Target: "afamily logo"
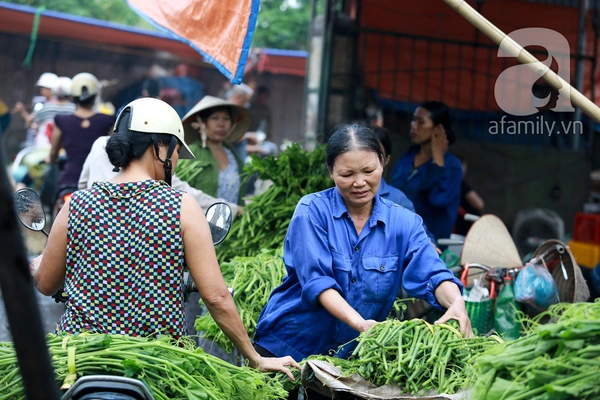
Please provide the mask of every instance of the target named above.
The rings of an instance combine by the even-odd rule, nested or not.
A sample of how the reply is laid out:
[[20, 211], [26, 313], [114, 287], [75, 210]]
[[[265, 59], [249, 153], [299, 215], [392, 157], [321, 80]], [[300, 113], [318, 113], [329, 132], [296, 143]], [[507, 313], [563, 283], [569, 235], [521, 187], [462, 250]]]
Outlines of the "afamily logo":
[[492, 135], [543, 135], [549, 137], [553, 135], [568, 135], [583, 134], [583, 123], [580, 121], [564, 121], [548, 120], [542, 115], [536, 116], [534, 120], [507, 120], [507, 116], [503, 116], [499, 121], [490, 121], [489, 133]]
[[543, 61], [538, 61], [527, 65], [523, 64], [510, 67], [502, 72], [495, 83], [495, 98], [498, 105], [505, 113], [515, 116], [530, 116], [538, 113], [540, 108], [549, 108], [556, 112], [574, 112], [570, 99], [570, 84], [563, 84], [558, 91], [558, 97], [555, 104], [549, 104], [552, 100], [552, 94], [540, 99], [535, 95], [533, 90], [534, 86], [550, 69], [555, 60], [558, 67], [558, 76], [568, 83], [570, 79], [570, 47], [566, 38], [561, 34], [553, 30], [541, 28], [526, 28], [514, 31], [506, 36], [501, 43], [498, 53], [498, 57], [517, 57], [516, 48], [510, 44], [517, 42], [523, 47], [531, 46], [542, 47], [547, 51], [548, 57]]

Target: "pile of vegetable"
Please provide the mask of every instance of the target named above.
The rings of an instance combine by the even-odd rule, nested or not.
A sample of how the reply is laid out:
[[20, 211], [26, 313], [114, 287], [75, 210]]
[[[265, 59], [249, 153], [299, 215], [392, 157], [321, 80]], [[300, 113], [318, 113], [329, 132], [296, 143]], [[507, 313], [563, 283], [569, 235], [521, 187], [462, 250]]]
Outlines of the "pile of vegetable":
[[[260, 312], [264, 308], [273, 289], [279, 285], [286, 274], [286, 270], [282, 258], [282, 248], [275, 250], [265, 250], [261, 253], [252, 257], [235, 257], [230, 261], [221, 264], [223, 276], [228, 286], [234, 289], [233, 299], [240, 314], [243, 323], [250, 337], [253, 337]], [[233, 350], [233, 344], [223, 333], [209, 313], [206, 313], [196, 319], [196, 329], [201, 332], [203, 337], [214, 342], [228, 353]]]
[[358, 344], [349, 359], [355, 364], [358, 373], [365, 379], [379, 386], [392, 383], [397, 384], [403, 393], [420, 394], [432, 389], [438, 393], [451, 394], [468, 387], [476, 380], [471, 365], [473, 358], [486, 349], [499, 343], [501, 339], [497, 337], [484, 337], [464, 338], [454, 323], [432, 325], [421, 319], [413, 319], [408, 321], [390, 320], [377, 324], [357, 338]]
[[217, 248], [217, 255], [220, 262], [228, 261], [237, 256], [250, 256], [258, 254], [263, 248], [270, 249], [276, 249], [282, 246], [289, 223], [299, 200], [305, 195], [323, 190], [333, 186], [325, 164], [326, 155], [325, 146], [321, 146], [312, 151], [307, 151], [297, 144], [293, 144], [278, 155], [261, 158], [253, 156], [250, 164], [244, 167], [244, 175], [258, 174], [259, 178], [263, 180], [270, 180], [274, 183], [263, 193], [253, 197], [250, 204], [245, 207], [245, 212], [241, 217], [234, 220], [228, 239]]
[[[48, 335], [47, 340], [56, 374], [57, 384], [66, 390], [81, 376], [98, 374], [124, 376], [142, 380], [150, 389], [157, 400], [180, 399], [209, 399], [216, 400], [239, 399], [275, 399], [284, 398], [288, 395], [280, 382], [256, 370], [246, 367], [237, 367], [205, 353], [202, 349], [195, 348], [191, 339], [174, 340], [166, 336], [161, 336], [157, 339], [142, 338], [117, 335], [93, 334], [85, 334], [64, 336]], [[1, 343], [0, 348], [0, 399], [25, 399], [15, 353], [11, 343]]]
[[[474, 357], [503, 341], [498, 336], [465, 338], [460, 332], [455, 321], [445, 324], [432, 325], [421, 319], [402, 321], [390, 319], [375, 325], [368, 331], [360, 334], [356, 340], [358, 344], [351, 355], [347, 360], [328, 356], [312, 356], [300, 363], [302, 365], [308, 360], [324, 360], [341, 369], [344, 376], [356, 374], [378, 386], [390, 384], [398, 385], [400, 392], [404, 394], [424, 394], [437, 393], [452, 394], [469, 387], [475, 382], [476, 378], [472, 365]], [[288, 388], [297, 384], [280, 375], [279, 380]]]
[[[479, 357], [476, 362], [479, 377], [474, 387], [472, 398], [492, 400], [509, 399], [513, 400], [556, 399], [600, 399], [600, 302], [598, 298], [594, 303], [562, 303], [551, 306], [548, 311], [538, 316], [533, 322], [529, 333], [525, 336], [490, 349]], [[549, 318], [552, 322], [542, 325], [538, 322]]]

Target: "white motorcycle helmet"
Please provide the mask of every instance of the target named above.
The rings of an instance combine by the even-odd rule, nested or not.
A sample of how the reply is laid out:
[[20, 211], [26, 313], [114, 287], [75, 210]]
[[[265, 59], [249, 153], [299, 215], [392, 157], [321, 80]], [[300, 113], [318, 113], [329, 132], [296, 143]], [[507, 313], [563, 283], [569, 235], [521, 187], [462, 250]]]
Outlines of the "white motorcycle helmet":
[[58, 77], [56, 74], [48, 72], [44, 72], [39, 78], [36, 84], [36, 86], [50, 89], [50, 90], [54, 90]]
[[72, 88], [72, 79], [68, 77], [58, 77], [56, 81], [56, 84], [53, 90], [54, 95], [60, 98], [61, 97], [66, 97], [71, 96]]
[[72, 82], [71, 95], [81, 101], [83, 101], [99, 93], [100, 91], [100, 83], [97, 78], [93, 74], [83, 72], [78, 74], [73, 77]]
[[[130, 112], [128, 130], [136, 132], [150, 134], [153, 142], [156, 155], [163, 164], [165, 169], [165, 180], [170, 186], [172, 166], [171, 157], [179, 140], [182, 146], [179, 152], [179, 158], [184, 159], [190, 159], [195, 158], [189, 147], [185, 142], [183, 125], [178, 114], [170, 105], [163, 101], [155, 98], [146, 97], [132, 101], [123, 108], [117, 117], [114, 128], [114, 133], [119, 130], [122, 115], [126, 111]], [[160, 158], [158, 147], [159, 143], [157, 134], [165, 134], [172, 136], [165, 161]]]

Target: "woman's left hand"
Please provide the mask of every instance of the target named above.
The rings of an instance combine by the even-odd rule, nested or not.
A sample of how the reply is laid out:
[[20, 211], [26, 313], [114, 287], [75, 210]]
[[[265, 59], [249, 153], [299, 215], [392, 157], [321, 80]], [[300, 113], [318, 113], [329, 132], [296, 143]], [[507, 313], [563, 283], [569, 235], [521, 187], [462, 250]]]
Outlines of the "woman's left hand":
[[461, 332], [467, 337], [473, 337], [473, 334], [470, 320], [467, 313], [464, 301], [462, 297], [456, 297], [450, 306], [440, 319], [434, 322], [437, 324], [445, 323], [452, 319], [457, 320], [459, 324]]

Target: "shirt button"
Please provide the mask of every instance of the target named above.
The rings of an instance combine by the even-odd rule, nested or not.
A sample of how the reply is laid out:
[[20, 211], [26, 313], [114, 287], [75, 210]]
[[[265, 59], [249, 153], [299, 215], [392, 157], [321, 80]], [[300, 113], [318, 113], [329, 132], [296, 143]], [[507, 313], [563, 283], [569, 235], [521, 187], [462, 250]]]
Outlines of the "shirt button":
[[385, 269], [384, 265], [382, 264], [380, 267], [380, 271], [384, 271]]
[[352, 278], [351, 281], [353, 283], [357, 282], [356, 281], [356, 278]]
[[353, 249], [356, 251], [359, 251], [359, 246], [357, 246]]

